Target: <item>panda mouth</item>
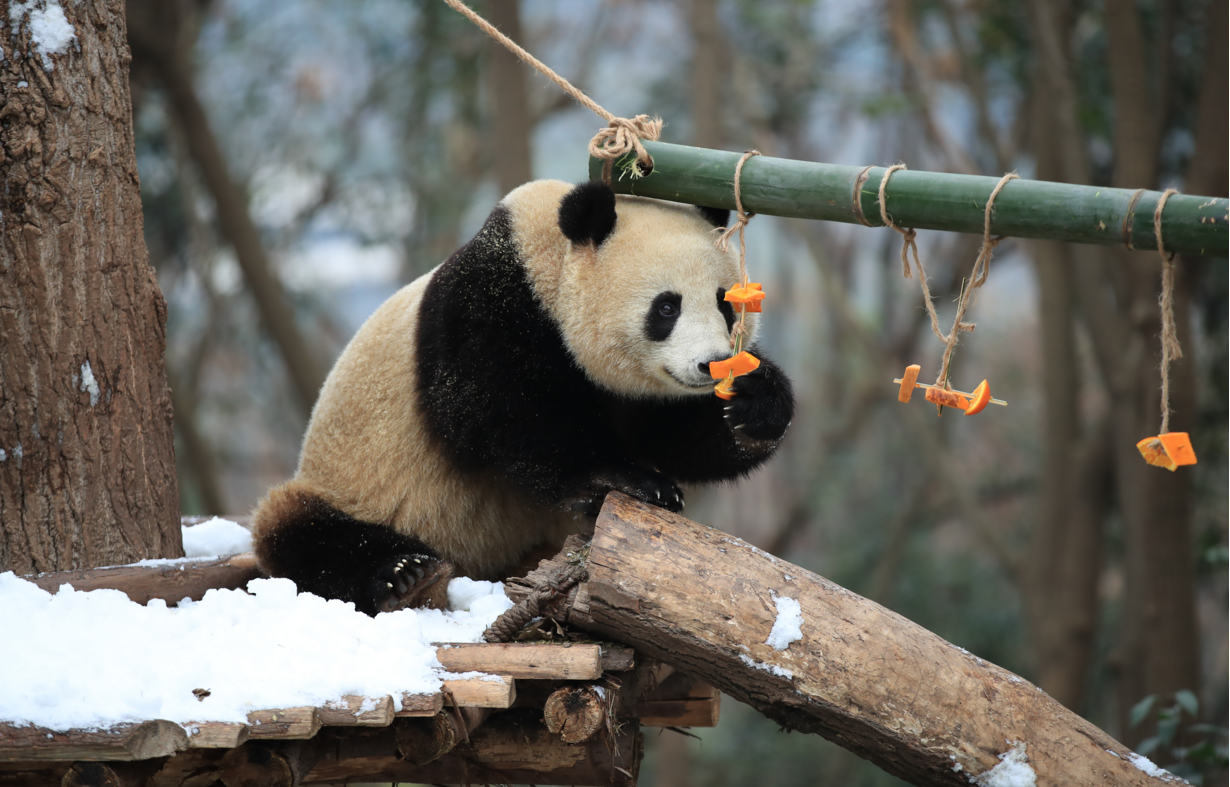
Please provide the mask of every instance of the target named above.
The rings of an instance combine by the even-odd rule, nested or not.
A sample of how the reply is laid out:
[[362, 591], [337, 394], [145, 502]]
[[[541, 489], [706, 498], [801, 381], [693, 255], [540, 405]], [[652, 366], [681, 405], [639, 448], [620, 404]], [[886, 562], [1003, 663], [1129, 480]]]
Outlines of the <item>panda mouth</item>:
[[693, 390], [698, 390], [712, 387], [713, 383], [712, 381], [706, 381], [698, 384], [685, 382], [672, 373], [670, 369], [664, 366], [662, 368], [670, 378], [683, 387]]

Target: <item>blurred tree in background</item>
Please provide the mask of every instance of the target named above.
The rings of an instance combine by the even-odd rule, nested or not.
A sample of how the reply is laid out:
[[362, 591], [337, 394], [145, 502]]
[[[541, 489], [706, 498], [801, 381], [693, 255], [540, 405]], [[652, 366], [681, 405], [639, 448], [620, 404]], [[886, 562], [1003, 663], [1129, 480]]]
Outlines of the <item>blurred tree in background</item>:
[[[900, 279], [896, 233], [759, 216], [749, 226], [749, 263], [776, 301], [765, 322], [766, 343], [797, 382], [800, 410], [778, 460], [734, 489], [693, 490], [689, 513], [878, 600], [970, 651], [1024, 675], [1125, 742], [1150, 746], [1159, 765], [1197, 759], [1184, 773], [1225, 785], [1226, 774], [1198, 744], [1225, 739], [1185, 730], [1192, 721], [1227, 725], [1227, 268], [1224, 260], [1183, 259], [1175, 307], [1186, 357], [1171, 368], [1175, 429], [1192, 431], [1201, 464], [1172, 475], [1144, 465], [1132, 446], [1158, 424], [1157, 254], [1035, 241], [1002, 243], [953, 368], [958, 388], [986, 378], [1011, 407], [967, 421], [896, 403], [890, 381], [909, 362], [936, 369], [942, 345], [931, 338], [915, 282]], [[502, 194], [530, 177], [585, 178], [587, 142], [600, 123], [442, 4], [428, 0], [128, 0], [137, 146], [149, 247], [169, 306], [167, 370], [173, 391], [184, 512], [242, 512], [293, 470], [307, 413], [325, 371], [358, 326], [395, 288], [434, 267], [471, 236]], [[1227, 195], [1227, 4], [1213, 0], [880, 0], [874, 3], [732, 0], [489, 0], [476, 8], [616, 114], [660, 113], [667, 141], [845, 164], [907, 162], [912, 168], [996, 175], [1014, 168], [1028, 178]], [[728, 701], [722, 725], [692, 738], [652, 731], [644, 785], [894, 784], [880, 771], [814, 736], [780, 735], [770, 722]], [[919, 239], [943, 319], [976, 255], [978, 239], [931, 231]]]

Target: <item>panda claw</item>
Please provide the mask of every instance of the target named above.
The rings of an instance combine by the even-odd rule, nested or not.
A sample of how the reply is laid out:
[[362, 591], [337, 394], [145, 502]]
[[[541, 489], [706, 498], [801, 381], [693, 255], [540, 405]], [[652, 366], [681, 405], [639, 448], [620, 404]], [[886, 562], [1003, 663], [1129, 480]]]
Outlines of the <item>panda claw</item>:
[[390, 583], [386, 582], [386, 587], [390, 589], [394, 588], [393, 587], [392, 583]]

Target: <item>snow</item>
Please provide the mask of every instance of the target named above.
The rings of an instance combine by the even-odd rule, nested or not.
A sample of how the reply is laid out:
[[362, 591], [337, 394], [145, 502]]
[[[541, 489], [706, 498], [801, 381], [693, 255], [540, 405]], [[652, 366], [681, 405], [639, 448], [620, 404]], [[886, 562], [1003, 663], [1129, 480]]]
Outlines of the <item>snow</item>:
[[[511, 605], [500, 584], [455, 578], [448, 588], [452, 611], [406, 610], [371, 617], [355, 611], [353, 604], [296, 593], [295, 583], [285, 579], [254, 579], [248, 591], [210, 589], [200, 601], [182, 600], [176, 609], [157, 599], [142, 607], [117, 590], [80, 592], [65, 584], [53, 595], [7, 572], [0, 574], [0, 620], [5, 621], [5, 635], [0, 641], [0, 721], [57, 729], [100, 728], [131, 721], [166, 719], [185, 725], [203, 721], [243, 722], [252, 710], [324, 704], [347, 695], [382, 697], [438, 691], [443, 674], [431, 642], [479, 642], [486, 626]], [[68, 631], [74, 642], [97, 643], [86, 647], [59, 647]], [[192, 692], [208, 688], [210, 696], [198, 701]]]
[[791, 671], [778, 666], [763, 662], [759, 662], [744, 654], [740, 654], [739, 659], [752, 668], [788, 679], [793, 679], [793, 674]]
[[1000, 762], [993, 768], [977, 776], [969, 776], [970, 782], [981, 787], [1037, 787], [1036, 774], [1028, 763], [1025, 742], [1007, 741], [1013, 748], [999, 755]]
[[802, 640], [801, 628], [803, 621], [800, 603], [794, 598], [773, 595], [777, 608], [777, 616], [766, 643], [778, 651], [784, 651], [792, 642]]
[[28, 0], [24, 2], [13, 2], [10, 6], [9, 18], [14, 25], [13, 33], [15, 36], [21, 19], [28, 13], [32, 48], [40, 54], [45, 69], [51, 71], [55, 66], [48, 56], [52, 54], [64, 54], [76, 39], [74, 26], [68, 21], [62, 8], [57, 0]]
[[81, 365], [80, 376], [79, 390], [83, 392], [89, 392], [91, 406], [96, 406], [99, 396], [99, 386], [92, 372], [91, 363], [87, 360]]
[[247, 529], [232, 521], [215, 517], [192, 527], [182, 527], [183, 543], [185, 554], [188, 558], [203, 557], [226, 557], [252, 551], [253, 547], [251, 535]]
[[1128, 761], [1139, 770], [1147, 775], [1155, 777], [1162, 777], [1171, 776], [1170, 772], [1164, 769], [1159, 767], [1146, 757], [1133, 752], [1126, 757]]

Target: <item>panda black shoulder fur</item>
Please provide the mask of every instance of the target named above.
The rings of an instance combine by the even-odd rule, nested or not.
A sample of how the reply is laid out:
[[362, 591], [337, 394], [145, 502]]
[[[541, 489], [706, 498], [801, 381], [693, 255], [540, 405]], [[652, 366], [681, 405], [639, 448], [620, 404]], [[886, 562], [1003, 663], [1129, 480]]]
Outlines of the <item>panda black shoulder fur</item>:
[[[395, 294], [361, 327], [330, 373], [312, 414], [295, 478], [271, 490], [255, 511], [253, 526], [259, 560], [267, 574], [292, 578], [302, 590], [349, 601], [369, 614], [410, 605], [440, 605], [452, 571], [475, 578], [504, 578], [535, 549], [556, 548], [569, 533], [590, 528], [605, 495], [613, 489], [676, 512], [684, 506], [679, 484], [740, 478], [772, 456], [793, 415], [790, 381], [758, 348], [761, 367], [735, 382], [736, 397], [728, 402], [714, 396], [707, 363], [729, 357], [729, 331], [735, 315], [722, 293], [738, 281], [737, 256], [714, 248], [713, 226], [725, 226], [729, 212], [616, 195], [602, 183], [538, 181], [513, 190], [494, 210], [477, 236], [441, 265]], [[754, 339], [756, 315], [747, 318]]]

